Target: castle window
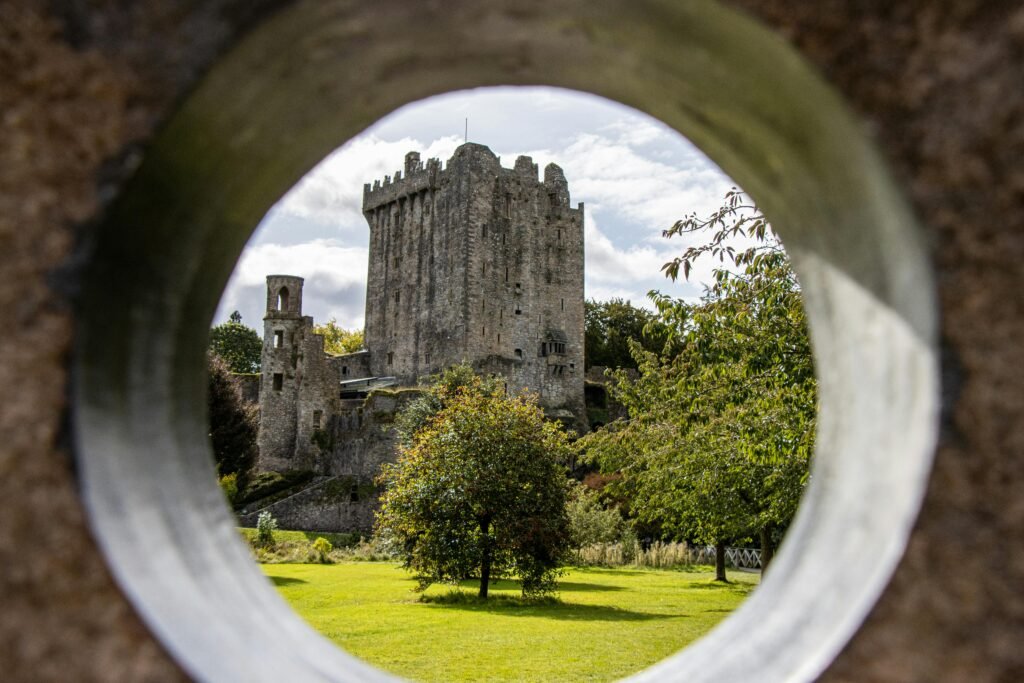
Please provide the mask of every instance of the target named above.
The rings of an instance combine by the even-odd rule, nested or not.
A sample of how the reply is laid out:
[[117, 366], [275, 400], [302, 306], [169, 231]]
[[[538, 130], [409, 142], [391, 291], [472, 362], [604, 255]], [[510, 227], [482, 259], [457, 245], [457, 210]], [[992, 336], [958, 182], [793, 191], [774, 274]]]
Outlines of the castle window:
[[388, 352], [387, 357], [387, 362], [388, 366], [393, 365], [394, 353], [392, 352]]
[[276, 330], [274, 333], [274, 348], [282, 348], [283, 346], [284, 332], [281, 330]]
[[522, 312], [519, 306], [517, 305], [515, 312], [516, 315], [521, 315]]
[[354, 482], [351, 486], [350, 495], [350, 502], [358, 502], [359, 498], [358, 485]]
[[523, 350], [518, 348], [514, 350], [514, 354], [517, 359], [522, 359], [523, 357]]
[[287, 310], [289, 306], [289, 292], [287, 287], [282, 287], [278, 293], [276, 305], [276, 310], [281, 311]]
[[428, 352], [424, 354], [424, 363], [428, 365], [429, 365], [431, 356], [429, 352]]
[[504, 215], [507, 217], [511, 217], [512, 211], [512, 197], [510, 193], [506, 193], [504, 201]]
[[313, 428], [317, 430], [321, 429], [322, 411], [316, 410], [313, 414]]
[[506, 241], [506, 237], [505, 234], [502, 234], [502, 245], [504, 245]]
[[557, 193], [549, 193], [549, 200], [551, 208], [554, 209], [558, 204], [558, 197]]
[[483, 223], [482, 228], [482, 237], [485, 238], [487, 237], [487, 225]]
[[546, 284], [551, 284], [552, 282], [552, 275], [550, 271], [546, 271]]
[[509, 269], [507, 266], [505, 269], [505, 282], [508, 282], [509, 280]]
[[564, 311], [564, 298], [562, 298], [561, 301], [561, 310]]
[[501, 341], [501, 335], [499, 332], [497, 335], [497, 341], [500, 345]]
[[482, 326], [482, 336], [486, 336], [486, 326]]
[[347, 366], [342, 366], [342, 375], [346, 375], [348, 374], [348, 370]]
[[560, 228], [559, 228], [557, 231], [557, 239], [560, 243], [562, 232]]
[[515, 288], [517, 291], [517, 293], [521, 293], [522, 286], [521, 283], [517, 282], [516, 284], [515, 282]]
[[281, 391], [283, 387], [283, 373], [275, 373], [273, 376], [273, 390], [277, 391]]
[[394, 294], [394, 301], [396, 304], [400, 303], [400, 291], [396, 291]]

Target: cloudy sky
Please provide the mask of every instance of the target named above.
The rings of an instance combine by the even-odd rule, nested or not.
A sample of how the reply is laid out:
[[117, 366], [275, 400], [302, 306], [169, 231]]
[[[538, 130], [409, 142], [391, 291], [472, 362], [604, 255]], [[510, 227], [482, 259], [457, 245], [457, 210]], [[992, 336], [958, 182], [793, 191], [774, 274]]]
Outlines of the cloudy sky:
[[541, 169], [551, 161], [563, 167], [573, 202], [585, 202], [586, 297], [602, 300], [618, 296], [649, 307], [646, 293], [653, 288], [681, 297], [697, 298], [711, 266], [698, 267], [689, 282], [673, 283], [662, 276], [659, 267], [686, 247], [681, 239], [665, 240], [660, 232], [687, 213], [706, 214], [718, 207], [733, 182], [689, 142], [657, 120], [611, 101], [580, 93], [558, 89], [504, 87], [452, 93], [411, 104], [389, 115], [328, 156], [271, 209], [250, 239], [227, 286], [214, 322], [222, 323], [233, 310], [240, 310], [247, 325], [261, 329], [266, 274], [279, 273], [305, 277], [303, 312], [321, 322], [333, 318], [347, 328], [363, 327], [369, 230], [361, 213], [362, 185], [402, 168], [405, 153], [420, 150], [423, 161], [434, 156], [446, 162], [463, 139], [466, 118], [469, 141], [488, 145], [510, 168], [519, 154], [530, 155]]

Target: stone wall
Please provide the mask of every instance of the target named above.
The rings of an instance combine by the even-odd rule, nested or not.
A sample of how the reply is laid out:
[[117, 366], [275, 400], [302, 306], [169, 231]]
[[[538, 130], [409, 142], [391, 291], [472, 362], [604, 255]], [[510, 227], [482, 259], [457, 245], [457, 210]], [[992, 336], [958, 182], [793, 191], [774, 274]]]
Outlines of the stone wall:
[[361, 483], [354, 477], [339, 476], [319, 480], [307, 488], [291, 496], [259, 510], [239, 517], [241, 526], [256, 527], [260, 512], [269, 511], [281, 529], [290, 530], [329, 532], [345, 531], [372, 535], [374, 520], [374, 514], [378, 506], [378, 498], [375, 486]]
[[501, 166], [500, 160], [485, 146], [469, 142], [459, 147], [444, 167], [437, 158], [422, 164], [416, 151], [407, 155], [404, 171], [364, 187], [364, 211], [371, 230], [367, 304], [366, 346], [370, 353], [371, 375], [396, 375], [403, 384], [414, 384], [418, 378], [465, 360], [486, 371], [504, 373], [511, 389], [537, 392], [545, 409], [567, 411], [582, 425], [583, 305], [583, 205], [571, 209], [567, 180], [559, 167], [550, 163], [539, 180], [537, 167], [529, 157], [518, 157], [512, 170]]

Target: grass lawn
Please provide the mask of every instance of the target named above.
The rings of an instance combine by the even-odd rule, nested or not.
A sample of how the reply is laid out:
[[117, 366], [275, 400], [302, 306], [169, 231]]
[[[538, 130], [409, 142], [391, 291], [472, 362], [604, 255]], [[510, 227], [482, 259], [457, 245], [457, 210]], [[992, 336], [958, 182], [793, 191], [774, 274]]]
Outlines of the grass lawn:
[[[302, 564], [261, 565], [290, 605], [316, 629], [351, 653], [383, 669], [416, 681], [610, 681], [638, 671], [673, 653], [704, 634], [731, 612], [757, 584], [758, 575], [730, 572], [731, 585], [715, 584], [712, 573], [629, 569], [572, 569], [560, 580], [558, 602], [526, 604], [518, 600], [519, 585], [504, 581], [491, 584], [492, 601], [482, 605], [474, 599], [462, 601], [421, 602], [408, 573], [390, 563], [363, 562], [328, 565]], [[451, 587], [433, 586], [425, 593], [429, 597], [445, 597]], [[476, 587], [467, 581], [464, 592], [473, 597]]]

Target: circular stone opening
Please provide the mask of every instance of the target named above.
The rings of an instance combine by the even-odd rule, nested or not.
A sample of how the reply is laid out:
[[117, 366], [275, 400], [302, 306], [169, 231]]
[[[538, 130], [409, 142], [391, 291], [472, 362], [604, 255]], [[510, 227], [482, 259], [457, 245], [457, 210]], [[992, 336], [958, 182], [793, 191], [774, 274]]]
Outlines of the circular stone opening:
[[146, 622], [188, 673], [201, 680], [385, 680], [390, 677], [343, 653], [304, 624], [274, 593], [237, 538], [207, 455], [203, 368], [208, 322], [250, 230], [281, 195], [330, 150], [397, 106], [446, 91], [496, 84], [545, 84], [592, 92], [652, 114], [691, 139], [758, 200], [786, 243], [804, 288], [819, 377], [820, 406], [815, 475], [781, 553], [756, 594], [704, 640], [634, 677], [638, 680], [810, 680], [820, 673], [861, 623], [901, 555], [922, 495], [934, 443], [938, 391], [933, 289], [922, 240], [874, 151], [839, 100], [782, 41], [739, 14], [710, 4], [593, 7], [582, 1], [518, 10], [466, 6], [436, 15], [413, 5], [381, 9], [325, 2], [296, 4], [258, 27], [217, 64], [165, 127], [102, 226], [83, 286], [74, 389], [76, 452], [91, 523], [117, 579]]

